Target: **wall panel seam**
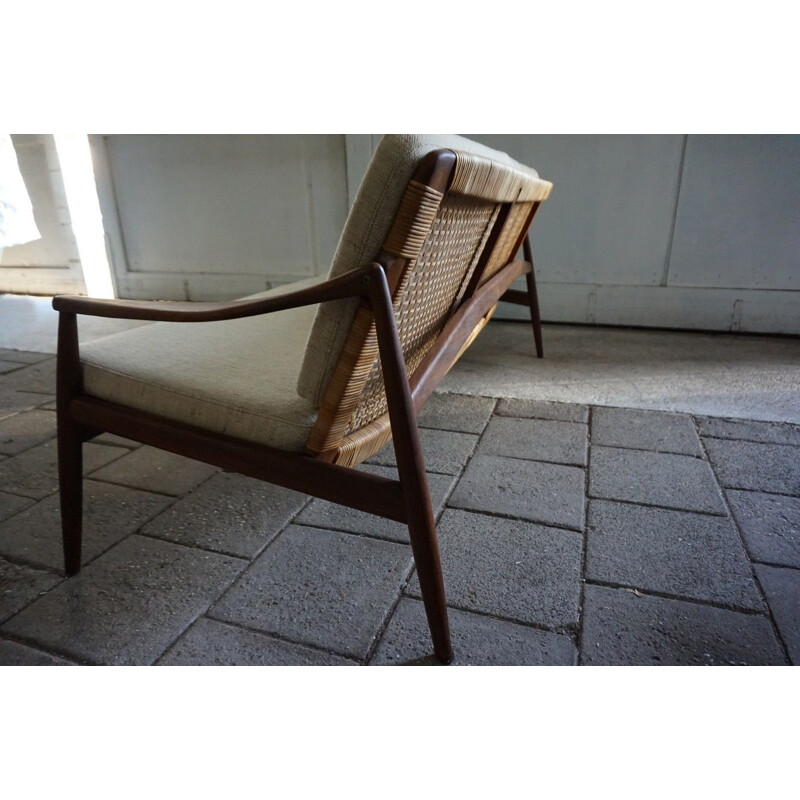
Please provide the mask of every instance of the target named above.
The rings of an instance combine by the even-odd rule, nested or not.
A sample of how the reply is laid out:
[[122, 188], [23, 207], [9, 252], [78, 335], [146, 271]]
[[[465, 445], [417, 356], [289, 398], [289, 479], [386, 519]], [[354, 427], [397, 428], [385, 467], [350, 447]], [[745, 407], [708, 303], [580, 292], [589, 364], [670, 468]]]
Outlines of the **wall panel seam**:
[[675, 200], [668, 239], [664, 268], [660, 285], [664, 287], [668, 285], [668, 279], [671, 262], [671, 257], [678, 212], [685, 160], [686, 153], [688, 142], [688, 134], [684, 134], [683, 138], [681, 154], [679, 165], [677, 183], [675, 195]]

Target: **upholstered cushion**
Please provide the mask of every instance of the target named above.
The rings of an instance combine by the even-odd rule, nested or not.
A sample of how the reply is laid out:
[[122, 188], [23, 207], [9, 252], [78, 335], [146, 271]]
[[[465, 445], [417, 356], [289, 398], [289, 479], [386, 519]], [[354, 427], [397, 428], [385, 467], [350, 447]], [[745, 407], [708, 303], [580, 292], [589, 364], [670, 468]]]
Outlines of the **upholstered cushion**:
[[[459, 136], [451, 135], [387, 135], [382, 138], [371, 161], [345, 225], [329, 273], [331, 278], [365, 265], [376, 257], [385, 240], [405, 190], [420, 160], [431, 151], [444, 148], [466, 152], [517, 167], [521, 166], [506, 154]], [[320, 405], [348, 334], [359, 300], [341, 300], [321, 304], [309, 336], [297, 385], [298, 394], [316, 407]], [[533, 172], [526, 167], [522, 167], [528, 174]]]
[[[85, 392], [92, 396], [209, 430], [287, 450], [302, 451], [317, 416], [313, 404], [298, 395], [295, 388], [306, 341], [316, 310], [316, 305], [238, 320], [207, 323], [154, 323], [80, 346]], [[252, 296], [267, 296], [309, 286], [324, 279], [315, 278]]]

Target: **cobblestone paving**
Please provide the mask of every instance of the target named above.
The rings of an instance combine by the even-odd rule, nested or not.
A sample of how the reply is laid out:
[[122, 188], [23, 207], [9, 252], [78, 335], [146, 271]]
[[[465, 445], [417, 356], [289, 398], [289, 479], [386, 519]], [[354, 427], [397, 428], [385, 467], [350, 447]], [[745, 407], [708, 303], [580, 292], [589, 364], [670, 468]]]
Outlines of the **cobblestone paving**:
[[[800, 426], [696, 417], [682, 414], [440, 394], [433, 397], [421, 416], [422, 438], [436, 512], [457, 664], [466, 665], [783, 665], [800, 663]], [[54, 359], [49, 355], [0, 350], [0, 665], [128, 664], [379, 665], [435, 664], [406, 530], [398, 525], [107, 435], [86, 446], [84, 569], [69, 580], [62, 573], [55, 454]], [[385, 475], [395, 474], [392, 445], [362, 468]]]

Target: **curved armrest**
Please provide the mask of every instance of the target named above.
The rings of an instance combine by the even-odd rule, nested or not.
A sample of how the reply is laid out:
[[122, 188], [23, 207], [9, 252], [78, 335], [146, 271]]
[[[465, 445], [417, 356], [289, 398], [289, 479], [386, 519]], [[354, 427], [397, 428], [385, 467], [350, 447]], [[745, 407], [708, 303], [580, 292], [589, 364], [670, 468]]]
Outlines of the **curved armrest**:
[[339, 277], [302, 290], [266, 298], [220, 302], [104, 300], [75, 296], [61, 295], [53, 298], [52, 307], [59, 312], [123, 319], [176, 322], [206, 322], [236, 319], [310, 305], [332, 300], [358, 296], [369, 296], [370, 277], [376, 269], [384, 270], [380, 264], [374, 263], [347, 273]]

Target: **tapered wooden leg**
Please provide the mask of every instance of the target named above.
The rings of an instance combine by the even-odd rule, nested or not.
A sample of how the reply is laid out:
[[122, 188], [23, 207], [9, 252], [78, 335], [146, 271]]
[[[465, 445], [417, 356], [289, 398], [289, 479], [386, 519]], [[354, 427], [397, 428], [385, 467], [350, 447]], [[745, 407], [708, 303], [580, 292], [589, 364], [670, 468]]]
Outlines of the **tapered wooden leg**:
[[79, 428], [73, 424], [68, 426], [59, 421], [58, 441], [59, 483], [63, 546], [66, 574], [71, 575], [78, 573], [81, 567], [82, 523], [82, 440]]
[[377, 269], [372, 278], [373, 283], [370, 293], [375, 314], [377, 334], [399, 474], [405, 503], [411, 544], [436, 657], [444, 664], [449, 664], [453, 657], [442, 572], [434, 518], [414, 407], [409, 386], [404, 359], [394, 320], [390, 290], [382, 269]]
[[72, 400], [81, 390], [81, 378], [76, 314], [61, 312], [59, 318], [57, 374], [57, 404], [59, 480], [62, 533], [66, 573], [71, 576], [77, 573], [81, 566], [82, 521], [82, 448], [83, 436], [81, 427], [72, 419], [69, 407]]
[[532, 257], [532, 253], [529, 239], [527, 237], [523, 244], [524, 259], [531, 264], [531, 272], [526, 275], [528, 300], [536, 350], [538, 358], [543, 358], [543, 345], [541, 323], [538, 295]]
[[443, 664], [449, 664], [453, 658], [443, 578], [436, 529], [427, 481], [425, 474], [408, 476], [406, 469], [406, 481], [401, 480], [409, 514], [408, 527], [424, 605], [436, 656]]
[[538, 359], [543, 357], [543, 346], [541, 322], [538, 299], [538, 294], [536, 286], [535, 277], [532, 272], [526, 275], [527, 288], [535, 346]]

